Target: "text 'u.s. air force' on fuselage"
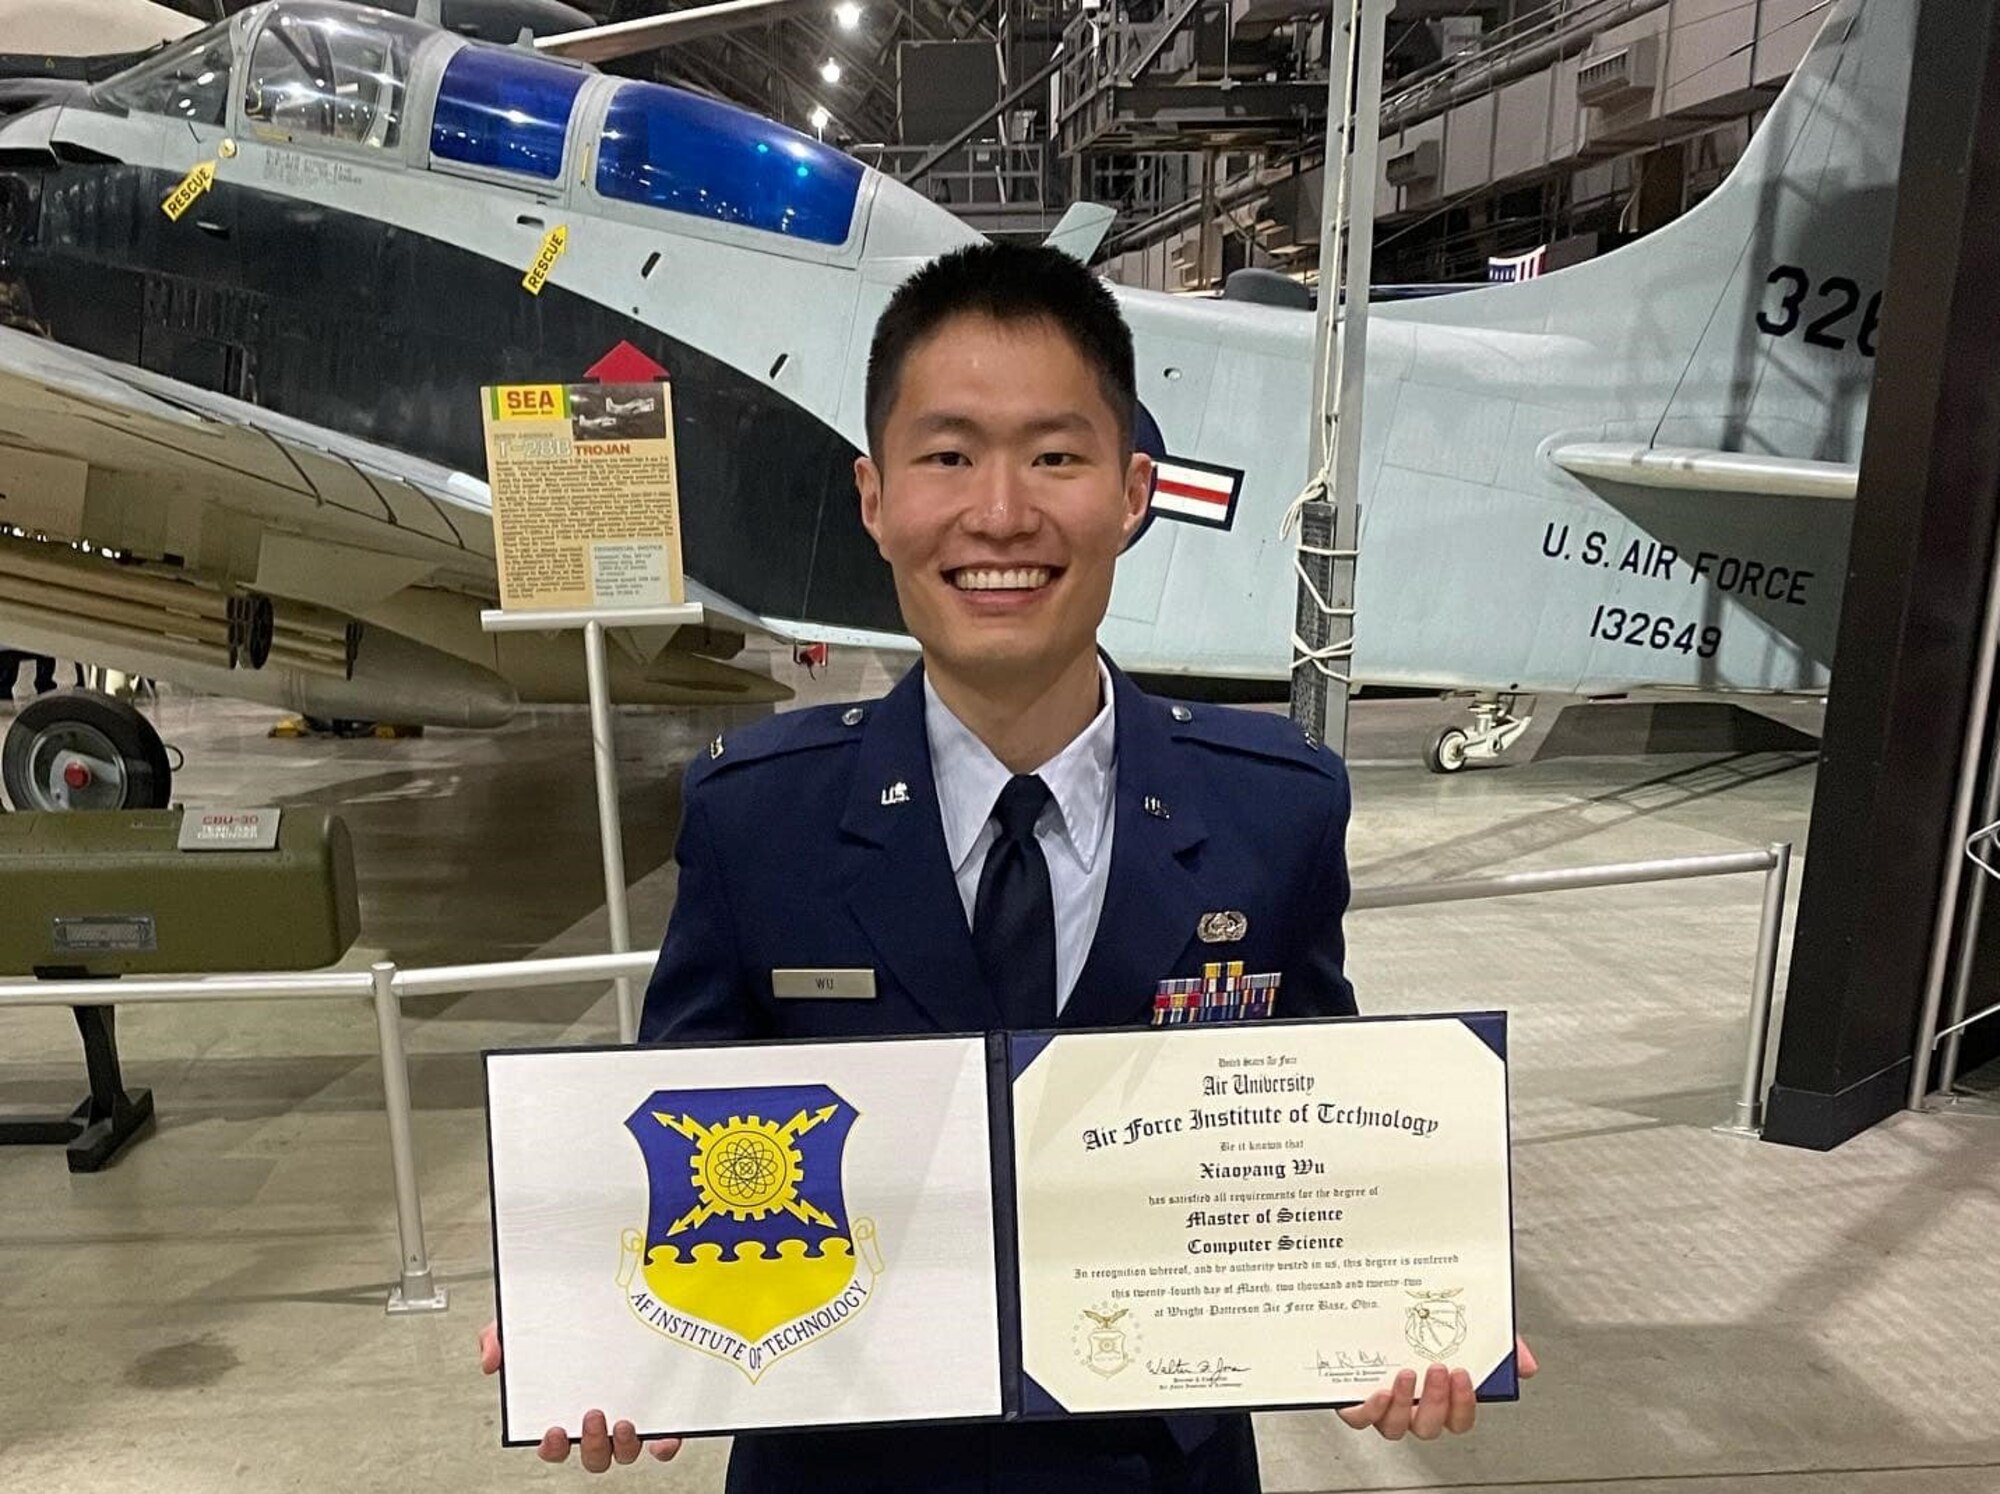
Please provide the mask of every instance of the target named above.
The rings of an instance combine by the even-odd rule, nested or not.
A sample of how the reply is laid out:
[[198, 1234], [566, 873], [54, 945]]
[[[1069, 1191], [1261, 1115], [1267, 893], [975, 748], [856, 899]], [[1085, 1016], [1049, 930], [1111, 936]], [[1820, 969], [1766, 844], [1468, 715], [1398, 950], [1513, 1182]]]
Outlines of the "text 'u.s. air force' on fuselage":
[[[184, 39], [83, 96], [0, 125], [0, 312], [0, 474], [0, 522], [91, 547], [52, 557], [0, 539], [0, 637], [319, 714], [475, 724], [502, 721], [518, 700], [578, 700], [582, 674], [563, 640], [478, 632], [496, 588], [478, 429], [482, 384], [570, 381], [620, 343], [669, 369], [674, 383], [688, 577], [710, 625], [614, 652], [618, 697], [639, 703], [771, 697], [784, 691], [725, 662], [742, 632], [903, 645], [890, 581], [858, 521], [849, 468], [862, 442], [865, 353], [876, 317], [903, 277], [974, 234], [937, 205], [817, 141], [730, 106], [545, 54], [478, 43], [419, 21], [319, 0], [278, 0]], [[1449, 688], [1613, 692], [1648, 683], [1750, 691], [1817, 690], [1827, 682], [1881, 301], [1907, 89], [1915, 0], [1839, 0], [1792, 23], [1824, 27], [1723, 188], [1638, 245], [1536, 280], [1380, 307], [1369, 348], [1355, 659], [1358, 680]], [[1127, 668], [1194, 679], [1286, 677], [1296, 587], [1282, 516], [1305, 481], [1313, 317], [1297, 309], [1118, 290], [1137, 343], [1145, 441], [1163, 461], [1150, 524], [1123, 558], [1102, 638]], [[179, 586], [216, 624], [182, 628], [162, 586]], [[239, 620], [254, 615], [276, 643], [246, 648]], [[1067, 223], [1057, 241], [1089, 246], [1101, 231]], [[343, 659], [307, 645], [344, 636]]]

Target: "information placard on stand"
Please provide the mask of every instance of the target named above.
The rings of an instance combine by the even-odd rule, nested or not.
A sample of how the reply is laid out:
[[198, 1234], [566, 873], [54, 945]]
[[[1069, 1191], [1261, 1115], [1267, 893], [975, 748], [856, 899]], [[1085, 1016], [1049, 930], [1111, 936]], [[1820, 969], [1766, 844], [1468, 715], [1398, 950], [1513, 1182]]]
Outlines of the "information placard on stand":
[[[663, 376], [645, 381], [495, 386], [483, 390], [484, 430], [502, 608], [481, 612], [484, 632], [582, 630], [583, 637], [611, 951], [628, 952], [630, 938], [605, 636], [607, 627], [660, 628], [703, 625], [704, 608], [686, 602], [681, 552], [672, 392]], [[621, 1043], [636, 1041], [639, 1009], [629, 977], [615, 981]], [[665, 372], [641, 357], [649, 376]], [[594, 370], [612, 376], [609, 359]]]
[[654, 382], [638, 384], [508, 385], [485, 389], [484, 431], [501, 605], [507, 612], [656, 607], [685, 601], [678, 508], [676, 453], [670, 385]]

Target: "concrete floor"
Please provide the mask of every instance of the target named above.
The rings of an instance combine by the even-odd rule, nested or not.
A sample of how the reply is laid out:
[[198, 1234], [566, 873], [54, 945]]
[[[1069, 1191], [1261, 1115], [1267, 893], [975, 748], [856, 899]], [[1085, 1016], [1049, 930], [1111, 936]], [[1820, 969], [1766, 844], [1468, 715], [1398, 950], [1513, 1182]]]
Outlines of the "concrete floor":
[[[1452, 1443], [1385, 1445], [1315, 1413], [1261, 1419], [1266, 1483], [1272, 1491], [1418, 1489], [1639, 1494], [1990, 1494], [2000, 1486], [2000, 1120], [1969, 1114], [1901, 1117], [1827, 1157], [1721, 1137], [1740, 1058], [1759, 890], [1751, 878], [1355, 915], [1350, 969], [1369, 1011], [1501, 1006], [1513, 1013], [1520, 1317], [1546, 1368], [1518, 1406], [1488, 1407], [1476, 1434]], [[8, 1491], [475, 1490], [540, 1487], [580, 1477], [497, 1445], [496, 1387], [475, 1372], [474, 1337], [492, 1302], [478, 1050], [614, 1039], [608, 993], [594, 987], [412, 1002], [409, 1025], [424, 1211], [449, 1313], [390, 1320], [381, 1307], [398, 1258], [372, 1016], [359, 1002], [131, 1010], [120, 1019], [129, 1082], [154, 1088], [159, 1129], [103, 1175], [71, 1177], [52, 1148], [0, 1150], [0, 1488]], [[187, 803], [338, 804], [354, 832], [364, 895], [364, 946], [411, 964], [601, 949], [605, 935], [585, 724], [579, 712], [539, 711], [494, 734], [434, 732], [416, 741], [267, 741], [269, 711], [169, 696], [159, 720], [189, 757], [177, 791]], [[1550, 760], [1436, 779], [1416, 765], [1418, 748], [1449, 707], [1392, 699], [1356, 707], [1352, 863], [1361, 886], [1739, 848], [1805, 835], [1814, 767], [1804, 754]], [[672, 902], [671, 841], [679, 764], [729, 716], [624, 714], [619, 725], [634, 928], [654, 937]], [[82, 1088], [74, 1032], [65, 1013], [0, 1012], [0, 1109], [67, 1109]], [[724, 1447], [713, 1442], [623, 1477], [694, 1494], [719, 1487]], [[849, 653], [813, 696], [874, 690], [881, 664]]]

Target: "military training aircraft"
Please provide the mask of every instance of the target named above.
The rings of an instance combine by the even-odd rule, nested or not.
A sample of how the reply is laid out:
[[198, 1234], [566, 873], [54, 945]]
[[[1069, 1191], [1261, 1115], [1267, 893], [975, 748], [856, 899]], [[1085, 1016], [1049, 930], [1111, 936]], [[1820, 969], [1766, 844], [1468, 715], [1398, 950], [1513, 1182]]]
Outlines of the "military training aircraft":
[[[783, 688], [727, 663], [746, 633], [905, 648], [888, 575], [859, 524], [852, 485], [869, 333], [894, 286], [928, 259], [976, 236], [938, 205], [814, 138], [704, 96], [595, 72], [553, 36], [510, 47], [475, 41], [428, 21], [328, 0], [274, 0], [169, 45], [122, 73], [0, 125], [0, 641], [321, 715], [475, 726], [502, 723], [521, 701], [576, 701], [584, 688], [573, 637], [481, 633], [497, 591], [481, 434], [481, 385], [576, 380], [620, 343], [671, 372], [686, 570], [707, 626], [631, 637], [615, 655], [614, 696], [635, 704], [770, 699]], [[1691, 212], [1633, 246], [1535, 280], [1377, 308], [1368, 355], [1354, 672], [1358, 681], [1484, 692], [1474, 726], [1433, 743], [1432, 765], [1448, 769], [1512, 741], [1516, 692], [1612, 693], [1647, 684], [1739, 691], [1819, 691], [1828, 680], [1895, 196], [1916, 0], [1839, 0], [1799, 18], [1823, 29], [1726, 183]], [[1314, 319], [1309, 309], [1116, 289], [1138, 344], [1142, 442], [1162, 463], [1149, 519], [1122, 561], [1102, 642], [1128, 670], [1198, 682], [1282, 680], [1291, 668], [1295, 546], [1279, 530], [1306, 474]], [[95, 706], [18, 720], [9, 737], [10, 797], [103, 805], [142, 781], [164, 796], [165, 760], [143, 719], [115, 720]], [[567, 240], [537, 294], [523, 278], [558, 226]], [[581, 56], [672, 39], [582, 33]], [[1054, 240], [1087, 257], [1099, 236], [1069, 223]]]

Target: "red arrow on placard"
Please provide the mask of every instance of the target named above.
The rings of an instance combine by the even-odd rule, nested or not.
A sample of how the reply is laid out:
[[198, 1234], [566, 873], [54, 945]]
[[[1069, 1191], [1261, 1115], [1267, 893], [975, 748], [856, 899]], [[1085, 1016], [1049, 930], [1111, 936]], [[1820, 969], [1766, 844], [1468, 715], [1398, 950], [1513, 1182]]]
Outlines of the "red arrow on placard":
[[633, 384], [655, 382], [668, 377], [668, 370], [628, 341], [621, 341], [586, 371], [586, 377], [595, 381], [613, 384]]

